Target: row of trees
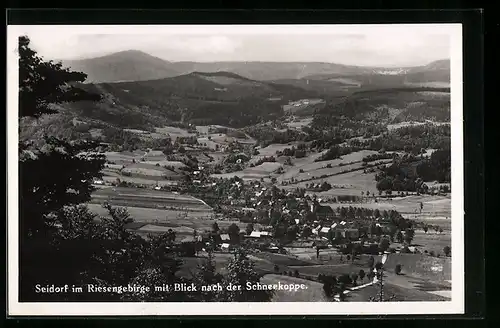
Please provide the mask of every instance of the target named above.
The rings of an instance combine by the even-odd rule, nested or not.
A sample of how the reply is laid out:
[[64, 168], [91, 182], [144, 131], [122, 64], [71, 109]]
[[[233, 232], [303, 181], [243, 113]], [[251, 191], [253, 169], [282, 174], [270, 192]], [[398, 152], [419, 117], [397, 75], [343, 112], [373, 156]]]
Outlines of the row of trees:
[[306, 153], [307, 147], [305, 143], [301, 143], [296, 146], [298, 147], [293, 146], [290, 148], [286, 148], [281, 151], [280, 150], [276, 151], [276, 156], [288, 156], [298, 158], [302, 158], [306, 156]]

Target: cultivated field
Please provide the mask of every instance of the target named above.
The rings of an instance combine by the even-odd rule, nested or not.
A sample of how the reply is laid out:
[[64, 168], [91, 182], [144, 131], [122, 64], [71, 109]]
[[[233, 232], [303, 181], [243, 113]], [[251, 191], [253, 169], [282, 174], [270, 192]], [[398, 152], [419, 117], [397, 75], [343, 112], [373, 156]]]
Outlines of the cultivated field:
[[276, 152], [278, 151], [282, 151], [287, 148], [298, 147], [296, 146], [300, 143], [298, 142], [292, 142], [288, 144], [272, 144], [266, 147], [262, 148], [258, 148], [259, 154], [259, 155], [254, 156], [251, 158], [257, 160], [263, 157], [276, 156]]
[[431, 229], [426, 233], [421, 230], [416, 230], [414, 238], [411, 245], [416, 247], [423, 252], [426, 250], [429, 252], [433, 251], [436, 255], [439, 254], [444, 257], [443, 248], [447, 246], [451, 247], [451, 232], [446, 228], [450, 228], [445, 226], [439, 226], [446, 230], [442, 233], [438, 233]]
[[422, 87], [441, 88], [449, 88], [450, 86], [450, 82], [441, 82], [435, 81], [433, 82], [414, 83], [407, 82], [406, 85], [411, 86]]
[[[404, 197], [395, 197], [390, 200], [379, 200], [377, 203], [372, 200], [368, 200], [365, 202], [353, 203], [349, 203], [349, 206], [360, 207], [383, 210], [396, 210], [401, 213], [409, 215], [408, 218], [422, 220], [427, 220], [427, 218], [447, 222], [451, 216], [451, 200], [450, 196], [411, 195]], [[333, 208], [340, 207], [346, 205], [341, 203], [327, 203]], [[423, 203], [423, 208], [420, 214], [420, 203]]]
[[192, 133], [184, 129], [175, 127], [167, 126], [159, 128], [156, 128], [156, 132], [165, 135], [169, 135], [174, 141], [179, 137], [187, 137], [197, 135], [194, 133]]
[[312, 122], [312, 118], [302, 118], [304, 119], [294, 120], [295, 121], [285, 123], [289, 128], [296, 129], [300, 129], [305, 126], [309, 126]]
[[104, 171], [103, 173], [104, 175], [102, 180], [108, 183], [116, 183], [118, 178], [121, 181], [138, 185], [149, 186], [151, 187], [156, 186], [167, 186], [176, 185], [177, 183], [176, 181], [170, 180], [161, 179], [161, 178], [156, 179], [149, 177], [150, 178], [132, 177], [122, 176], [120, 173]]
[[187, 195], [181, 195], [173, 193], [146, 189], [121, 187], [112, 188], [108, 187], [106, 188], [100, 188], [92, 194], [92, 202], [97, 203], [102, 203], [106, 201], [113, 205], [122, 206], [131, 206], [149, 208], [173, 209], [206, 212], [211, 212], [211, 208], [204, 202], [194, 197]]
[[127, 152], [129, 151], [125, 152], [106, 152], [104, 153], [106, 157], [107, 160], [116, 164], [122, 165], [131, 163], [135, 160], [136, 162], [141, 160], [141, 158], [148, 152], [142, 151]]
[[245, 180], [259, 180], [262, 178], [269, 178], [273, 172], [282, 167], [282, 164], [275, 162], [266, 162], [257, 166], [245, 168], [244, 170], [230, 173], [220, 174], [214, 174], [210, 176], [217, 178], [229, 178], [237, 176]]
[[[214, 218], [213, 212], [207, 211], [204, 212], [198, 211], [164, 210], [140, 207], [122, 206], [115, 206], [118, 207], [125, 207], [134, 221], [140, 223], [151, 224], [143, 229], [146, 232], [159, 232], [164, 231], [164, 227], [175, 228], [182, 227], [186, 227], [200, 231], [211, 230], [212, 224], [216, 221], [221, 229], [225, 229], [235, 222], [243, 231], [246, 225], [236, 220]], [[103, 216], [108, 216], [108, 211], [98, 204], [88, 204], [89, 209], [94, 213]]]
[[154, 179], [163, 178], [177, 179], [183, 176], [177, 173], [158, 165], [143, 163], [136, 163], [125, 167], [122, 171], [123, 173], [127, 173], [132, 176], [145, 177], [150, 177]]
[[[384, 288], [384, 299], [387, 300], [391, 297], [394, 297], [393, 301], [397, 302], [402, 301], [425, 301], [429, 302], [434, 301], [449, 301], [449, 298], [443, 297], [432, 293], [411, 288], [405, 288], [398, 285], [394, 285], [390, 283], [385, 283]], [[346, 298], [346, 302], [367, 302], [370, 298], [374, 297], [378, 299], [380, 290], [378, 285], [375, 284], [349, 293]]]

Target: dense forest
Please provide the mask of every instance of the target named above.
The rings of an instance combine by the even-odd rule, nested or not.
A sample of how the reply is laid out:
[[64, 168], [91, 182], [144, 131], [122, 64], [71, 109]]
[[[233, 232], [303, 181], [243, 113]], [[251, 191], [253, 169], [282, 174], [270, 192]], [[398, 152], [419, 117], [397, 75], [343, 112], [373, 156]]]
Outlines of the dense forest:
[[395, 88], [391, 89], [380, 89], [356, 92], [340, 101], [337, 99], [327, 102], [326, 106], [318, 112], [316, 118], [319, 124], [330, 126], [332, 118], [349, 118], [356, 121], [360, 121], [367, 120], [373, 122], [395, 123], [412, 120], [422, 122], [426, 120], [432, 120], [440, 122], [446, 122], [450, 120], [450, 106], [449, 89], [444, 88]]
[[349, 140], [349, 145], [360, 147], [371, 150], [400, 151], [410, 152], [414, 154], [419, 154], [424, 149], [436, 149], [449, 148], [451, 143], [451, 134], [450, 125], [446, 124], [444, 125], [427, 124], [423, 125], [416, 125], [403, 127], [389, 131], [375, 138], [368, 140]]
[[429, 158], [416, 157], [411, 155], [399, 156], [394, 157], [392, 165], [380, 167], [380, 172], [376, 175], [377, 187], [378, 191], [401, 191], [424, 192], [428, 189], [424, 182], [436, 181], [442, 183], [447, 183], [451, 182], [451, 150], [448, 148], [434, 151]]

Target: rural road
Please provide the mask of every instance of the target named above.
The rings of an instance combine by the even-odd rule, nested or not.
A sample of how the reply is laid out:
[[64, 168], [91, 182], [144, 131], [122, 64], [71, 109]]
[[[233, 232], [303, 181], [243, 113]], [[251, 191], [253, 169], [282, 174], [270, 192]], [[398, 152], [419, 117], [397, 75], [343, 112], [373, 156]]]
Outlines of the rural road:
[[[372, 285], [378, 282], [375, 281], [374, 279], [374, 281], [361, 285], [355, 287], [349, 288], [350, 289], [344, 291], [343, 294], [346, 295], [353, 291], [355, 291]], [[339, 296], [335, 296], [334, 299], [335, 301], [340, 302], [340, 300]]]

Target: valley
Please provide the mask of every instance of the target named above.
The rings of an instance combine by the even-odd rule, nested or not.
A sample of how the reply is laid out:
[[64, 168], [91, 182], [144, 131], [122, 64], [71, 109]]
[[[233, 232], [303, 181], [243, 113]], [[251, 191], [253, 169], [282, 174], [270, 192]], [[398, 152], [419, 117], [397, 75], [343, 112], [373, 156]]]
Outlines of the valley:
[[[97, 142], [106, 159], [101, 177], [93, 180], [94, 190], [86, 207], [101, 220], [110, 214], [103, 204], [126, 209], [131, 217], [125, 228], [146, 239], [174, 232], [175, 243], [193, 245], [193, 252], [183, 255], [179, 276], [188, 277], [208, 255], [207, 249], [213, 246], [217, 271], [225, 275], [232, 250], [245, 246], [263, 283], [292, 282], [307, 284], [308, 289], [299, 295], [281, 292], [274, 295], [273, 301], [323, 301], [343, 298], [347, 301], [367, 301], [377, 296], [378, 286], [369, 275], [385, 253], [389, 259], [384, 265], [385, 293], [398, 301], [447, 301], [451, 292], [451, 154], [449, 62], [439, 61], [425, 66], [392, 70], [322, 63], [221, 62], [217, 63], [170, 62], [137, 51], [129, 51], [104, 57], [64, 63], [89, 75], [87, 81], [78, 85], [82, 90], [100, 95], [101, 101], [65, 103], [56, 106], [59, 112], [49, 119], [24, 121], [21, 127], [21, 138], [34, 140], [49, 132], [74, 141], [89, 139]], [[342, 283], [342, 292], [325, 296], [324, 287], [332, 277]], [[130, 66], [142, 68], [131, 72]]]

